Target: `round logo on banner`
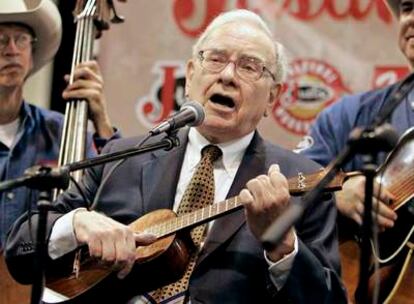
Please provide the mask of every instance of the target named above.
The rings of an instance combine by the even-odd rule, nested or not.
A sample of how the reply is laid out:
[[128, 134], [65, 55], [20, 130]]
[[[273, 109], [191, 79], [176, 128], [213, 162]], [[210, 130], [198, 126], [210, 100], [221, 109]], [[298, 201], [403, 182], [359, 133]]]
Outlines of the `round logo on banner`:
[[345, 93], [350, 93], [343, 83], [340, 74], [334, 67], [323, 61], [315, 59], [296, 59], [290, 63], [290, 69], [288, 73], [287, 80], [283, 88], [282, 95], [276, 102], [273, 109], [273, 116], [277, 123], [287, 130], [295, 134], [300, 135], [306, 134], [310, 126], [320, 111], [332, 103]]

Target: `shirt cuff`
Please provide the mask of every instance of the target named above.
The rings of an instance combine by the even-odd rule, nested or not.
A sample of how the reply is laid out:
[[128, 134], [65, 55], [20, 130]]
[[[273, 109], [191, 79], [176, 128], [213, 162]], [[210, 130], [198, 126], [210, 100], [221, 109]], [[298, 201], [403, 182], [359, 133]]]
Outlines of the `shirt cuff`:
[[265, 251], [264, 256], [266, 261], [269, 266], [270, 279], [277, 289], [280, 290], [284, 285], [287, 279], [291, 269], [293, 265], [294, 259], [298, 252], [298, 240], [295, 232], [293, 237], [295, 238], [294, 245], [294, 250], [290, 253], [284, 256], [283, 258], [276, 262], [269, 261]]
[[118, 128], [113, 127], [114, 134], [109, 138], [105, 138], [99, 137], [100, 136], [96, 133], [93, 134], [93, 141], [95, 146], [99, 153], [105, 145], [110, 141], [114, 139], [118, 139], [121, 138], [121, 134]]
[[73, 221], [74, 216], [76, 212], [83, 209], [86, 210], [85, 208], [77, 208], [64, 215], [57, 220], [53, 226], [51, 234], [48, 245], [48, 253], [51, 259], [55, 260], [56, 259], [76, 249], [79, 245], [74, 232]]

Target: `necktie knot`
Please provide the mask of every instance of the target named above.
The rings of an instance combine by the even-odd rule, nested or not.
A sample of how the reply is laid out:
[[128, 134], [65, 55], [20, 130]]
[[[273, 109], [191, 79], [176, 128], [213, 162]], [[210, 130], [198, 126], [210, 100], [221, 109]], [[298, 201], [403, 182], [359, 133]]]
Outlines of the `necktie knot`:
[[220, 148], [218, 146], [212, 145], [208, 145], [204, 147], [201, 152], [203, 158], [206, 157], [207, 157], [212, 161], [210, 162], [214, 162], [217, 160], [222, 156], [222, 152]]

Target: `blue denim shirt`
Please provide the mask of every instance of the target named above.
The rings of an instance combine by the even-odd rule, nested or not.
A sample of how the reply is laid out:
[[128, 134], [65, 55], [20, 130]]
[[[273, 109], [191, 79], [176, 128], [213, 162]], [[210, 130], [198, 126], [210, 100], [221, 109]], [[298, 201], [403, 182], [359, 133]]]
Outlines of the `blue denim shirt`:
[[[348, 141], [349, 135], [354, 127], [363, 127], [371, 124], [389, 99], [396, 85], [392, 85], [383, 89], [370, 91], [354, 95], [346, 96], [320, 113], [318, 118], [312, 126], [309, 133], [298, 146], [300, 153], [319, 163], [323, 166], [327, 166], [344, 148]], [[403, 134], [407, 129], [414, 126], [414, 92], [410, 92], [409, 96], [403, 100], [401, 104], [395, 109], [391, 116], [390, 122], [399, 135]], [[363, 164], [362, 156], [359, 154], [354, 157], [343, 167], [345, 171], [361, 170]], [[381, 152], [378, 157], [378, 164], [384, 163], [386, 154]]]
[[[14, 142], [10, 149], [0, 142], [0, 181], [12, 179], [22, 176], [26, 169], [38, 164], [57, 164], [61, 134], [65, 117], [60, 113], [40, 108], [24, 102], [22, 106], [20, 115], [21, 119], [21, 123]], [[31, 208], [35, 210], [38, 197], [38, 191], [30, 189], [26, 187], [20, 187], [0, 193], [0, 251], [1, 253], [7, 232], [13, 223], [18, 217]], [[97, 155], [96, 149], [93, 144], [92, 136], [88, 134], [86, 153], [88, 158]], [[97, 137], [95, 143], [101, 148], [107, 141]], [[115, 137], [120, 137], [117, 133]]]

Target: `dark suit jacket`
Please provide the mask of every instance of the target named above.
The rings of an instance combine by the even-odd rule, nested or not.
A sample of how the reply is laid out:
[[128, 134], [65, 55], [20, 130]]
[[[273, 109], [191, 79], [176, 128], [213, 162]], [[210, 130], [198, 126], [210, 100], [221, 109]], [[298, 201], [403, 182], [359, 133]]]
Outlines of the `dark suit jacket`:
[[[339, 279], [340, 266], [335, 226], [336, 210], [330, 195], [327, 199], [318, 202], [308, 208], [302, 219], [296, 226], [296, 232], [299, 239], [299, 250], [287, 282], [281, 290], [277, 291], [270, 280], [262, 246], [249, 230], [245, 220], [244, 211], [240, 210], [216, 220], [209, 234], [190, 282], [191, 303], [345, 303], [345, 294]], [[130, 158], [113, 172], [103, 190], [98, 206], [98, 210], [123, 223], [130, 223], [142, 215], [159, 208], [172, 208], [181, 166], [187, 142], [187, 131], [180, 131], [179, 136], [182, 145], [170, 151], [159, 151]], [[320, 168], [303, 157], [266, 142], [256, 133], [244, 156], [228, 195], [230, 197], [238, 194], [248, 180], [261, 174], [266, 174], [270, 165], [276, 163], [280, 165], [282, 173], [288, 177], [295, 176], [300, 172], [304, 174], [314, 172]], [[33, 257], [33, 246], [29, 237], [27, 216], [21, 218], [15, 225], [8, 238], [6, 257], [10, 269], [15, 278], [22, 282], [30, 280], [27, 269]], [[49, 229], [61, 214], [78, 207], [85, 206], [85, 202], [76, 189], [71, 189], [58, 199], [55, 212], [49, 215]], [[113, 164], [97, 167], [87, 172], [82, 186], [88, 199], [92, 201], [98, 185]], [[109, 143], [103, 152], [114, 152], [134, 146], [139, 140], [135, 138], [117, 140]], [[300, 204], [302, 200], [292, 197], [292, 203]], [[36, 216], [32, 216], [32, 226], [36, 226]]]

